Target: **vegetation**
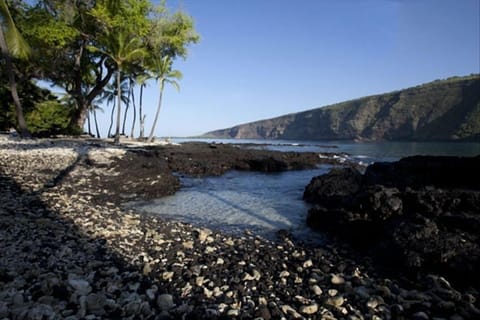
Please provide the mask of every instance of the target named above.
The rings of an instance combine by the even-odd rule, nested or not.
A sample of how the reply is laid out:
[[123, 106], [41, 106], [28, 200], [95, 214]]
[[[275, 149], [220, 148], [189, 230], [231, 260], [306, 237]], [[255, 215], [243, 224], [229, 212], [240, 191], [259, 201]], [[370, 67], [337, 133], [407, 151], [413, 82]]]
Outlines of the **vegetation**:
[[376, 141], [380, 140], [397, 141], [480, 141], [480, 75], [473, 74], [465, 77], [453, 77], [443, 80], [438, 80], [418, 86], [384, 94], [366, 97], [319, 108], [266, 120], [250, 123], [208, 133], [204, 136], [219, 138], [255, 138], [305, 140], [347, 140]]
[[30, 51], [28, 46], [21, 35], [18, 31], [5, 0], [0, 0], [0, 18], [1, 22], [0, 27], [0, 50], [8, 77], [9, 87], [12, 98], [15, 108], [19, 130], [22, 136], [28, 137], [30, 134], [27, 128], [20, 99], [18, 93], [14, 67], [13, 58], [25, 59], [29, 55]]
[[[14, 41], [2, 47], [1, 62], [17, 81], [19, 87], [35, 86], [35, 82], [41, 80], [65, 90], [66, 97], [55, 102], [51, 100], [29, 100], [29, 96], [18, 94], [18, 102], [32, 104], [27, 120], [22, 123], [21, 110], [15, 101], [15, 86], [11, 79], [7, 85], [4, 77], [0, 80], [2, 91], [2, 121], [0, 129], [4, 130], [13, 127], [24, 134], [28, 128], [36, 135], [70, 132], [82, 129], [90, 112], [95, 116], [99, 101], [112, 102], [112, 108], [116, 108], [115, 142], [119, 143], [120, 133], [125, 133], [126, 115], [121, 113], [134, 101], [134, 84], [142, 88], [149, 79], [156, 79], [162, 88], [173, 74], [180, 74], [172, 70], [175, 59], [186, 58], [188, 46], [198, 41], [199, 37], [194, 29], [192, 18], [182, 12], [171, 13], [164, 2], [155, 7], [149, 0], [90, 0], [68, 1], [59, 0], [7, 1], [1, 3], [1, 32], [11, 38], [16, 35], [20, 43], [28, 43], [32, 49], [28, 59], [17, 50]], [[15, 119], [11, 117], [11, 102], [16, 106], [14, 114], [21, 115]], [[143, 133], [145, 114], [140, 114], [138, 118]], [[155, 61], [169, 61], [163, 68], [159, 68]], [[5, 99], [6, 90], [12, 95], [12, 99]], [[59, 120], [66, 117], [64, 123]], [[132, 123], [132, 135], [135, 128]], [[54, 117], [48, 120], [43, 117]], [[18, 64], [20, 58], [25, 59]]]

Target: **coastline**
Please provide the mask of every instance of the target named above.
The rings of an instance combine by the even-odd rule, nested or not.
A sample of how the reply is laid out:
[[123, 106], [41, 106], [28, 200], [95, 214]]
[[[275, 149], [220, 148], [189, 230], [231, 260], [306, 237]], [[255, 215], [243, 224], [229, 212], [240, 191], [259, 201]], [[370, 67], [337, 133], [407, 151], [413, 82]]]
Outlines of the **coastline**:
[[285, 318], [334, 319], [338, 318], [427, 319], [435, 317], [455, 319], [478, 318], [478, 291], [470, 288], [461, 291], [451, 286], [446, 279], [433, 275], [420, 279], [393, 279], [383, 276], [368, 259], [353, 255], [349, 249], [333, 244], [317, 248], [305, 246], [286, 236], [275, 243], [247, 233], [241, 237], [235, 237], [181, 223], [141, 214], [121, 207], [121, 202], [138, 198], [155, 198], [174, 193], [181, 186], [173, 172], [198, 176], [219, 175], [231, 169], [269, 171], [306, 168], [331, 159], [319, 158], [317, 154], [280, 153], [271, 151], [239, 149], [231, 146], [205, 144], [138, 146], [134, 148], [117, 147], [94, 140], [48, 140], [17, 142], [3, 138], [0, 142], [0, 182], [3, 200], [0, 209], [1, 260], [0, 269], [0, 318], [34, 319], [43, 317], [49, 319], [154, 318], [259, 318], [268, 319]]

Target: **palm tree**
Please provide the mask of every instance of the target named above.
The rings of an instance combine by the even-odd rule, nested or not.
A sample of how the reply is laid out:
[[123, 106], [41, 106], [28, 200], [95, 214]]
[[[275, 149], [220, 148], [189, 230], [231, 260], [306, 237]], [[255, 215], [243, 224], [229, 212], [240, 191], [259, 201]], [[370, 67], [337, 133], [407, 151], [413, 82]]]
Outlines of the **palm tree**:
[[[139, 108], [139, 138], [142, 139], [144, 138], [144, 126], [146, 115], [143, 114], [143, 90], [146, 86], [147, 85], [147, 81], [153, 77], [147, 72], [145, 72], [137, 76], [136, 80], [139, 85], [140, 85]], [[133, 128], [132, 131], [133, 133]]]
[[130, 137], [133, 139], [134, 135], [136, 119], [137, 114], [136, 109], [135, 94], [134, 87], [135, 83], [135, 79], [133, 78], [132, 77], [132, 81], [130, 84], [130, 90], [131, 90], [130, 94], [132, 102], [133, 111], [133, 115], [131, 131]]
[[140, 39], [131, 34], [126, 30], [116, 30], [107, 34], [105, 38], [105, 49], [93, 47], [88, 47], [92, 51], [97, 51], [102, 53], [109, 57], [114, 62], [116, 66], [117, 101], [117, 106], [116, 129], [114, 141], [115, 144], [120, 144], [121, 108], [122, 96], [121, 91], [122, 75], [127, 68], [128, 64], [136, 62], [146, 55], [146, 49], [142, 45]]
[[[108, 84], [104, 90], [102, 94], [97, 100], [100, 103], [106, 102], [107, 106], [110, 104], [114, 105], [112, 107], [109, 127], [107, 137], [111, 137], [111, 130], [113, 126], [115, 110], [116, 110], [117, 88], [116, 77], [113, 82]], [[126, 83], [123, 81], [120, 86], [121, 88], [121, 101], [126, 104], [128, 100]]]
[[99, 128], [97, 118], [97, 110], [103, 112], [103, 109], [97, 105], [96, 104], [92, 104], [89, 109], [89, 112], [93, 114], [94, 121], [96, 132], [96, 137], [99, 138], [101, 137]]
[[1, 22], [0, 29], [0, 51], [5, 60], [8, 75], [11, 94], [15, 105], [18, 124], [20, 131], [20, 135], [23, 137], [29, 137], [30, 135], [25, 120], [21, 103], [18, 94], [14, 71], [14, 66], [11, 57], [24, 58], [28, 57], [30, 51], [29, 47], [17, 29], [11, 16], [5, 0], [0, 0], [0, 18]]
[[159, 97], [158, 104], [153, 124], [147, 141], [150, 142], [152, 141], [161, 107], [164, 88], [166, 83], [173, 85], [179, 91], [179, 85], [174, 79], [180, 80], [182, 76], [181, 72], [177, 70], [172, 70], [172, 60], [170, 56], [166, 56], [162, 58], [156, 57], [151, 57], [151, 60], [149, 66], [150, 71], [153, 73], [155, 79], [159, 84]]
[[[130, 76], [129, 76], [127, 80], [128, 84], [128, 97], [124, 114], [122, 129], [122, 135], [125, 135], [125, 128], [127, 119], [128, 111], [130, 107], [130, 102], [132, 102], [134, 114], [135, 114], [135, 108], [133, 94], [134, 76], [132, 75]], [[135, 122], [135, 119], [132, 121]]]

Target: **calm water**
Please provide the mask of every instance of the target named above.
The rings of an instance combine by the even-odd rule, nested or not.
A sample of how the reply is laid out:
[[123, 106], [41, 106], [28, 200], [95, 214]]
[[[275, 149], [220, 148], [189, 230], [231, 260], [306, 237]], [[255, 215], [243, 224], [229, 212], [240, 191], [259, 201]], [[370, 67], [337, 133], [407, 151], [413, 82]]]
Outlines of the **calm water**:
[[283, 151], [310, 152], [329, 153], [329, 152], [349, 154], [352, 158], [365, 159], [372, 161], [395, 161], [403, 157], [414, 155], [438, 155], [461, 156], [471, 156], [480, 155], [480, 141], [476, 143], [472, 142], [465, 143], [461, 142], [450, 143], [440, 142], [389, 142], [359, 143], [347, 141], [300, 141], [278, 140], [232, 139], [175, 139], [180, 143], [190, 141], [202, 141], [212, 143], [226, 143], [244, 145], [248, 145], [254, 148]]
[[[142, 211], [234, 234], [242, 233], [247, 229], [266, 238], [274, 238], [276, 230], [285, 229], [302, 240], [316, 242], [321, 241], [321, 235], [310, 230], [305, 223], [309, 206], [302, 200], [303, 190], [312, 177], [328, 172], [332, 166], [322, 166], [315, 170], [309, 170], [270, 174], [232, 171], [220, 177], [197, 179], [182, 177], [183, 188], [174, 195], [149, 202], [137, 202], [131, 205]], [[348, 153], [350, 159], [360, 162], [368, 163], [375, 160], [392, 161], [408, 155], [423, 154], [470, 156], [480, 154], [480, 144], [470, 143], [366, 143], [362, 144], [341, 142], [304, 142], [276, 141], [270, 142], [255, 140], [220, 140], [201, 140], [206, 142], [227, 143], [246, 143], [249, 147], [285, 151], [301, 151]], [[186, 140], [177, 140], [178, 143]]]

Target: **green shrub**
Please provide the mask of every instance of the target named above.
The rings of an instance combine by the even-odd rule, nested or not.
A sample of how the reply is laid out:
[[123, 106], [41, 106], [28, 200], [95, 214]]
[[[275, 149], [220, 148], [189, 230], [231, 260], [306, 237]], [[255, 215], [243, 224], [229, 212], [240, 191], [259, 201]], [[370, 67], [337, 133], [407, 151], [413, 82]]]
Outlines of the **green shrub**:
[[42, 137], [60, 134], [67, 134], [71, 133], [70, 127], [72, 110], [55, 100], [47, 100], [36, 104], [34, 109], [26, 114], [26, 119], [27, 125], [32, 135]]

